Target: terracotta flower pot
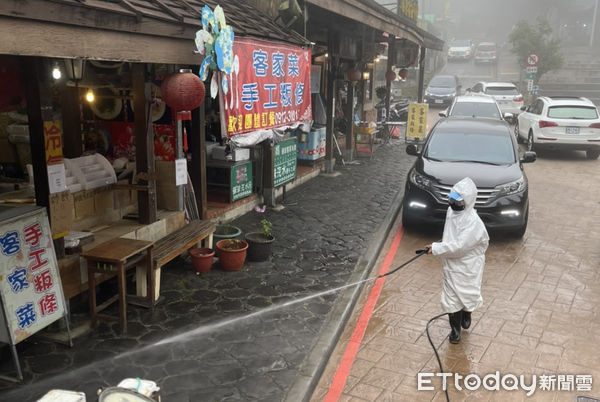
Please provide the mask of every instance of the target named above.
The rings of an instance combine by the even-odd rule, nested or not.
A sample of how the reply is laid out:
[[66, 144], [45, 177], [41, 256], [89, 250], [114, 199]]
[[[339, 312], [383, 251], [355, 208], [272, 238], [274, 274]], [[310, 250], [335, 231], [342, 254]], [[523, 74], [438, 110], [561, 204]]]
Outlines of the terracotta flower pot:
[[222, 269], [226, 271], [237, 271], [241, 269], [245, 261], [248, 247], [248, 243], [246, 241], [237, 239], [224, 239], [216, 242], [216, 248], [218, 252], [219, 263]]
[[213, 265], [213, 261], [215, 253], [213, 249], [207, 248], [195, 248], [190, 250], [190, 255], [195, 269], [197, 273], [205, 273], [209, 271]]

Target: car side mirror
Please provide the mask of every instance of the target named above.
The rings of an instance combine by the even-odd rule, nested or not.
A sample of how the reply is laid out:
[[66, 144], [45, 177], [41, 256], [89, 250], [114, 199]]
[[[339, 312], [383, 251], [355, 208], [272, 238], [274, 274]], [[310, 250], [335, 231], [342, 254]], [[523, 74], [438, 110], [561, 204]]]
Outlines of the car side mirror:
[[526, 111], [527, 110], [527, 106], [524, 105], [520, 107], [521, 112], [522, 111]]
[[523, 156], [520, 160], [521, 163], [530, 163], [535, 162], [537, 158], [537, 154], [535, 152], [531, 151], [526, 151]]
[[417, 145], [413, 144], [409, 144], [406, 148], [406, 153], [409, 155], [415, 156], [419, 156], [420, 154], [418, 150]]
[[505, 120], [510, 120], [514, 118], [514, 115], [511, 113], [504, 113], [503, 116]]
[[448, 117], [448, 111], [446, 110], [442, 111], [441, 111], [437, 114], [441, 117]]

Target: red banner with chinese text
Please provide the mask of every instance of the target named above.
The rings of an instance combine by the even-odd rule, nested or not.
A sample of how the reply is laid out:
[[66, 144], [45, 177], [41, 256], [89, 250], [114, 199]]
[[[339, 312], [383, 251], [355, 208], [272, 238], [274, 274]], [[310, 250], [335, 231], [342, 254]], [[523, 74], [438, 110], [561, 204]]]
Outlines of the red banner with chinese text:
[[229, 83], [229, 92], [225, 95], [220, 88], [220, 95], [225, 99], [222, 103], [224, 110], [221, 116], [225, 121], [228, 136], [291, 125], [295, 123], [312, 120], [310, 86], [311, 55], [309, 50], [294, 46], [246, 38], [236, 38], [233, 47], [234, 57], [239, 58], [238, 69], [235, 60], [233, 72], [227, 76]]

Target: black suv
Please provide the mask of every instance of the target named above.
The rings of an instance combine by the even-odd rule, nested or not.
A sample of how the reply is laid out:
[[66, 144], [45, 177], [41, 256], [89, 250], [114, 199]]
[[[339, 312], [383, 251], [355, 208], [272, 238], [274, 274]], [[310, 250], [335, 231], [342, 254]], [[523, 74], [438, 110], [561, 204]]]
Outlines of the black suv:
[[407, 154], [419, 156], [408, 174], [403, 202], [403, 226], [412, 228], [418, 224], [443, 225], [448, 207], [447, 198], [452, 187], [463, 178], [470, 177], [477, 186], [478, 192], [475, 208], [489, 230], [506, 230], [514, 233], [517, 237], [522, 237], [526, 230], [528, 218], [528, 182], [523, 167], [523, 163], [533, 162], [536, 158], [535, 152], [526, 152], [520, 159], [518, 146], [509, 126], [505, 121], [486, 119], [451, 117], [439, 121], [432, 129], [420, 153], [415, 145], [407, 145]]

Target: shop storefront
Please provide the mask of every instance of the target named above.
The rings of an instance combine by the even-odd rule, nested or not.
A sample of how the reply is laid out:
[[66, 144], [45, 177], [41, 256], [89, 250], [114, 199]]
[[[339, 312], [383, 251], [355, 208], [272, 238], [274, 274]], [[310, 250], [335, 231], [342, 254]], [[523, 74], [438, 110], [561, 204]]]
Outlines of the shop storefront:
[[[47, 207], [63, 293], [67, 300], [88, 290], [85, 259], [80, 255], [103, 242], [120, 237], [158, 243], [188, 226], [187, 222], [208, 217], [211, 197], [225, 193], [225, 205], [243, 201], [253, 196], [254, 202], [261, 200], [263, 188], [274, 189], [296, 178], [295, 164], [277, 162], [279, 155], [297, 154], [285, 131], [311, 119], [310, 97], [303, 98], [303, 86], [310, 87], [310, 53], [300, 35], [288, 34], [247, 4], [227, 4], [224, 8], [240, 45], [239, 65], [228, 74], [232, 89], [211, 99], [209, 81], [203, 105], [190, 111], [178, 128], [178, 110], [173, 109], [162, 90], [165, 79], [188, 67], [197, 75], [204, 57], [194, 52], [194, 37], [201, 26], [202, 4], [193, 1], [185, 7], [169, 10], [154, 2], [130, 7], [108, 1], [96, 1], [93, 6], [66, 1], [1, 4], [0, 9], [0, 31], [6, 39], [0, 46], [0, 73], [7, 84], [0, 100], [0, 138], [3, 148], [0, 158], [3, 206], [12, 208], [25, 203]], [[266, 52], [269, 77], [261, 77], [261, 89], [251, 87], [257, 72], [253, 64], [261, 61], [262, 51]], [[209, 223], [196, 225], [204, 233], [193, 233], [182, 242], [191, 245], [194, 239], [208, 238], [214, 226]], [[145, 272], [135, 274], [139, 295], [145, 295]], [[167, 249], [168, 258], [153, 257], [159, 266], [178, 254]], [[160, 269], [156, 270], [156, 300], [160, 291]], [[245, 18], [253, 18], [258, 28], [247, 26]], [[272, 59], [279, 62], [279, 53], [285, 58], [275, 69]], [[115, 275], [100, 276], [96, 283]], [[48, 32], [40, 37], [34, 32]], [[207, 138], [215, 140], [207, 145]]]

